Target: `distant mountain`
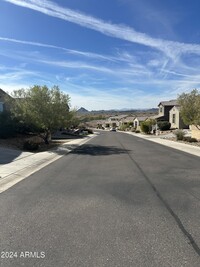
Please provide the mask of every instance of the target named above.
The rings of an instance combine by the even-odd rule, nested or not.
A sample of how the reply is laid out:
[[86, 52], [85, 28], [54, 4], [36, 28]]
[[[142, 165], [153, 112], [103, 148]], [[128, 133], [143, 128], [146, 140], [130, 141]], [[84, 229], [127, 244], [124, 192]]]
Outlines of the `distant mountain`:
[[105, 115], [111, 115], [116, 114], [114, 115], [125, 114], [132, 114], [144, 112], [144, 113], [148, 112], [149, 113], [156, 113], [158, 112], [158, 108], [153, 108], [147, 109], [149, 108], [133, 109], [127, 109], [129, 108], [120, 109], [102, 110], [95, 110], [89, 111], [83, 107], [81, 107], [81, 108], [77, 110], [77, 112], [80, 116], [89, 115], [100, 115], [98, 114]]
[[133, 109], [123, 108], [125, 109], [119, 109], [103, 110], [93, 110], [89, 113], [94, 114], [111, 114], [116, 113], [121, 114], [119, 113], [127, 114], [131, 113], [146, 112], [150, 112], [154, 113], [158, 112], [158, 108], [150, 108]]
[[90, 113], [88, 110], [82, 107], [76, 111], [78, 112], [77, 113], [81, 114], [85, 114]]

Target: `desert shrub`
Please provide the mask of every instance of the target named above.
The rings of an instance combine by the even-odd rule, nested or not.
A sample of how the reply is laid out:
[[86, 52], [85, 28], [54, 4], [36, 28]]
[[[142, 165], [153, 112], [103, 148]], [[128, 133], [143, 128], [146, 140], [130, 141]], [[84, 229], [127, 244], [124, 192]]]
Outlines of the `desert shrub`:
[[176, 135], [176, 139], [179, 140], [183, 140], [184, 136], [185, 136], [185, 132], [182, 130], [177, 130], [177, 132], [176, 130], [174, 134]]
[[35, 151], [39, 149], [39, 144], [38, 143], [33, 141], [34, 140], [26, 140], [23, 145], [23, 149], [29, 151]]
[[171, 123], [167, 121], [159, 121], [157, 124], [160, 130], [162, 131], [169, 130], [171, 126]]
[[188, 137], [183, 137], [183, 141], [190, 142], [190, 143], [194, 142], [198, 142], [199, 141], [195, 138], [194, 138], [187, 136]]
[[135, 133], [140, 133], [140, 130], [136, 130]]
[[141, 125], [141, 131], [147, 134], [151, 133], [150, 132], [150, 126], [148, 122], [143, 122]]
[[119, 129], [121, 131], [125, 131], [127, 128], [127, 126], [125, 125], [121, 125]]

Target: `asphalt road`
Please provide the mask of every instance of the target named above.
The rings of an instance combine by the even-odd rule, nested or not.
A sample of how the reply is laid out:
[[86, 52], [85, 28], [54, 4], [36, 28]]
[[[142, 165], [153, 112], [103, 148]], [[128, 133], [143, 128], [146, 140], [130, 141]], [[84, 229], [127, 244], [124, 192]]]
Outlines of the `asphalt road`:
[[124, 267], [128, 266], [133, 267], [179, 267], [183, 266], [194, 267], [200, 267], [200, 169], [199, 158], [143, 139], [117, 132], [102, 132], [97, 137], [22, 181], [0, 195], [0, 236], [1, 266], [14, 266], [81, 267]]

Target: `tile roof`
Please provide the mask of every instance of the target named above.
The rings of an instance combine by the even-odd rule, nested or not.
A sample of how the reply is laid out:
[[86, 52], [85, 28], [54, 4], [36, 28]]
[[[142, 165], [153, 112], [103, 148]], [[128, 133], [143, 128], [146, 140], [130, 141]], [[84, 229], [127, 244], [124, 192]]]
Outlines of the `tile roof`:
[[158, 106], [160, 105], [165, 106], [177, 106], [178, 104], [177, 100], [171, 100], [167, 101], [161, 101]]
[[134, 119], [138, 119], [138, 121], [144, 121], [149, 118], [147, 117], [137, 117]]

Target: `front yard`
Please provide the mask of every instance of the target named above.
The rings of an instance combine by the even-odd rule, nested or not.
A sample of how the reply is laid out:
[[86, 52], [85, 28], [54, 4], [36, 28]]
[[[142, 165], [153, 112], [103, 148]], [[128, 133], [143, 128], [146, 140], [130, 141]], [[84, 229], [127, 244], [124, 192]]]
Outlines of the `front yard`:
[[34, 142], [38, 143], [39, 147], [37, 151], [35, 152], [40, 152], [49, 150], [58, 146], [62, 143], [64, 143], [68, 141], [67, 139], [57, 140], [52, 140], [48, 145], [46, 144], [45, 143], [42, 138], [34, 136], [35, 137], [28, 135], [19, 134], [15, 137], [14, 137], [6, 139], [0, 139], [0, 146], [3, 147], [10, 148], [18, 150], [27, 150], [25, 149], [24, 148], [24, 144], [27, 140], [31, 140], [31, 138]]

